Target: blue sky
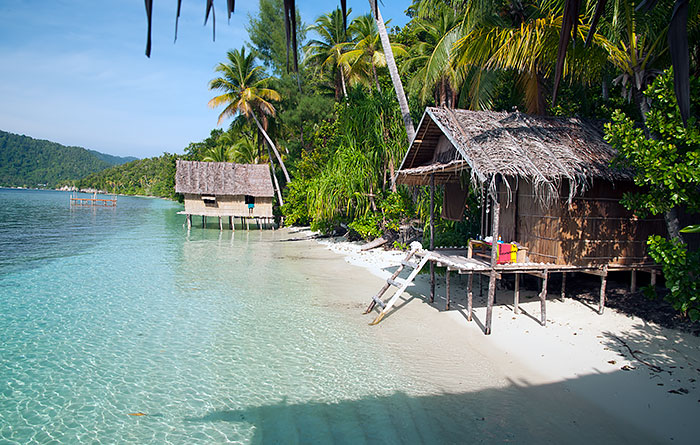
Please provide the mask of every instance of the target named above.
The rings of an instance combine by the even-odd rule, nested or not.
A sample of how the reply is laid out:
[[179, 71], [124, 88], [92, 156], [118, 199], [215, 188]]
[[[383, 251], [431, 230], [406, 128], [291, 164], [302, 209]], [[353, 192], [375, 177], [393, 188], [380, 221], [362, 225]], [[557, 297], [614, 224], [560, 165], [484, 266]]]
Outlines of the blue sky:
[[[205, 138], [216, 125], [219, 110], [208, 109], [207, 102], [215, 94], [207, 89], [207, 84], [214, 76], [213, 66], [224, 60], [226, 51], [243, 45], [248, 36], [245, 29], [249, 14], [256, 14], [258, 0], [236, 2], [236, 10], [229, 24], [226, 18], [224, 0], [214, 0], [217, 15], [216, 41], [212, 42], [212, 25], [203, 26], [205, 0], [183, 0], [177, 42], [173, 44], [176, 0], [155, 0], [153, 16], [153, 46], [150, 60], [145, 57], [146, 25], [144, 2], [140, 0], [14, 0], [0, 2], [0, 130], [87, 148], [121, 156], [152, 157], [166, 152], [181, 153], [188, 144]], [[339, 5], [339, 1], [296, 0], [303, 20], [307, 24]], [[391, 25], [404, 25], [408, 19], [403, 13], [411, 1], [385, 1], [381, 9], [385, 20], [391, 19]], [[348, 1], [354, 15], [370, 12], [367, 0]]]

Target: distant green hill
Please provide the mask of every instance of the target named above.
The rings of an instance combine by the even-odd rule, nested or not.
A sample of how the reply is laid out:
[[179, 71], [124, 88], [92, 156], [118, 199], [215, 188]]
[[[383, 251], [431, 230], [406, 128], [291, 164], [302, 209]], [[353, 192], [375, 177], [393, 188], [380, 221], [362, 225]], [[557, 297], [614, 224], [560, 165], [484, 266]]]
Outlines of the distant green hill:
[[35, 139], [27, 136], [0, 131], [0, 186], [15, 186], [36, 187], [40, 186], [53, 187], [66, 182], [83, 178], [89, 174], [103, 170], [112, 166], [132, 161], [136, 159], [132, 157], [124, 158], [105, 154], [79, 147], [65, 146], [51, 141]]
[[105, 161], [111, 165], [120, 165], [140, 159], [132, 156], [126, 157], [115, 156], [103, 153], [93, 150], [88, 149], [87, 151], [94, 155], [99, 159]]

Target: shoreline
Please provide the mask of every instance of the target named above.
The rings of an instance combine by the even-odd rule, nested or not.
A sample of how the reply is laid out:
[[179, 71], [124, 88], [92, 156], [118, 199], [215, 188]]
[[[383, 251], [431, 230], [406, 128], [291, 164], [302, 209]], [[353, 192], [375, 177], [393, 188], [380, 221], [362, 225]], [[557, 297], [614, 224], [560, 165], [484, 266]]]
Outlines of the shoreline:
[[[485, 313], [485, 295], [480, 299], [476, 279], [474, 296], [475, 320], [471, 323], [466, 320], [466, 279], [454, 273], [451, 282], [451, 309], [445, 312], [445, 277], [437, 274], [435, 303], [428, 303], [429, 274], [420, 274], [399, 300], [395, 309], [369, 330], [403, 360], [413, 374], [429, 373], [434, 384], [446, 393], [480, 390], [464, 380], [466, 374], [475, 380], [473, 358], [479, 357], [484, 370], [505, 377], [509, 385], [522, 391], [539, 393], [544, 387], [553, 400], [560, 399], [569, 411], [572, 405], [581, 404], [611, 420], [613, 427], [638, 429], [638, 437], [648, 439], [649, 433], [660, 443], [695, 443], [697, 438], [693, 432], [700, 410], [700, 339], [689, 333], [668, 329], [608, 307], [603, 315], [599, 315], [582, 301], [570, 298], [561, 301], [555, 293], [548, 297], [548, 318], [546, 327], [539, 325], [539, 301], [532, 290], [521, 290], [521, 315], [512, 313], [512, 291], [498, 290], [494, 310], [493, 334], [484, 336], [482, 325]], [[314, 240], [321, 247], [341, 256], [347, 264], [362, 269], [377, 278], [375, 293], [395, 269], [405, 252], [377, 249], [361, 252], [361, 243], [345, 241], [342, 237]], [[416, 343], [407, 352], [404, 344], [395, 337]], [[310, 236], [309, 230], [297, 230], [297, 234]], [[369, 323], [372, 315], [357, 315]], [[371, 295], [360, 296], [369, 304]]]

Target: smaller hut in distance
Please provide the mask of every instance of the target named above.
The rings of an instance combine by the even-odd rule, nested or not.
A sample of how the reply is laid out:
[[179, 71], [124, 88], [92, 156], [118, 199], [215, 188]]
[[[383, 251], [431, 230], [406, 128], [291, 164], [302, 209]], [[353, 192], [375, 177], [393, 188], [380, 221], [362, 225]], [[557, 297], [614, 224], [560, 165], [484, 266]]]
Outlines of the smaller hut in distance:
[[224, 162], [205, 162], [177, 160], [175, 191], [184, 195], [185, 210], [178, 213], [186, 215], [188, 228], [192, 225], [191, 219], [192, 215], [202, 216], [203, 227], [206, 223], [206, 217], [218, 217], [219, 228], [223, 229], [223, 218], [228, 218], [229, 228], [234, 229], [235, 218], [240, 218], [247, 226], [252, 219], [260, 227], [273, 224], [273, 205], [274, 193], [269, 164], [240, 164]]

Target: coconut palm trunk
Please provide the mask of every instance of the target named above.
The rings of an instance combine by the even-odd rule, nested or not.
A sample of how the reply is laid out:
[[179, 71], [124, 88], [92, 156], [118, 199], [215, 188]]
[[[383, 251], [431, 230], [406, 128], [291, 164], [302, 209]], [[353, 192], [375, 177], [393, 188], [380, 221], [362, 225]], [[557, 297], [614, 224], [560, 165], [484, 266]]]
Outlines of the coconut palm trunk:
[[256, 116], [254, 112], [251, 112], [251, 116], [252, 116], [258, 128], [272, 149], [276, 156], [279, 162], [287, 182], [290, 182], [291, 180], [284, 163], [275, 145], [269, 136], [260, 123]]
[[387, 31], [381, 14], [375, 0], [369, 0], [370, 6], [375, 18], [386, 59], [387, 66], [397, 96], [409, 143], [415, 138], [415, 131], [405, 93], [403, 87], [393, 55]]
[[272, 160], [272, 159], [269, 147], [267, 149], [270, 162], [271, 172], [274, 183], [274, 187], [278, 197], [279, 204], [280, 206], [284, 205], [283, 199], [281, 193], [280, 187], [275, 173], [274, 164]]

